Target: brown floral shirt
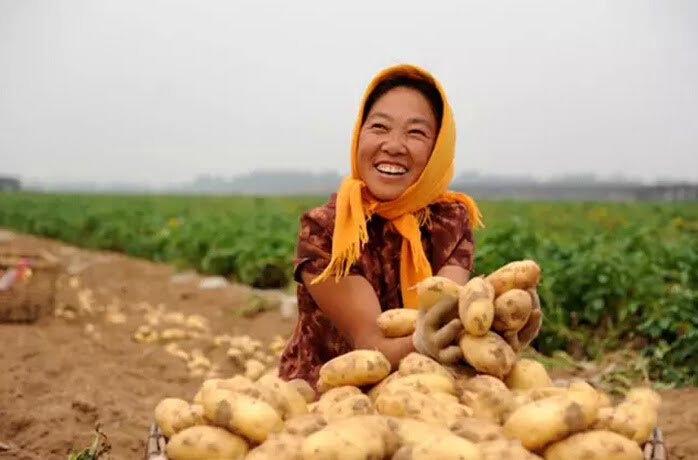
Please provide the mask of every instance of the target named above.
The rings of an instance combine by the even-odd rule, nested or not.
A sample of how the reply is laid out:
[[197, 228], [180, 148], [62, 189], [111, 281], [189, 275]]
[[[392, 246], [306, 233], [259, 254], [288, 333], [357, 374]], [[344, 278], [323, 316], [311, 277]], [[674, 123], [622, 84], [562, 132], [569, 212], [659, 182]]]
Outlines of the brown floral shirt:
[[[331, 255], [335, 215], [336, 194], [333, 194], [327, 203], [303, 213], [300, 218], [300, 227], [294, 262], [294, 277], [297, 282], [298, 318], [294, 332], [281, 356], [278, 376], [287, 380], [298, 378], [306, 380], [315, 388], [320, 368], [324, 363], [337, 356], [352, 351], [351, 346], [319, 308], [302, 281], [301, 271], [318, 276], [328, 265]], [[402, 238], [395, 230], [390, 230], [386, 220], [376, 215], [371, 218], [367, 225], [369, 240], [363, 248], [362, 254], [351, 268], [351, 274], [365, 277], [373, 287], [383, 311], [402, 307], [401, 294], [399, 287], [399, 267]], [[422, 243], [433, 272], [437, 273], [444, 265], [454, 265], [462, 267], [472, 272], [474, 247], [466, 207], [459, 203], [438, 203], [431, 205], [431, 221], [422, 227]]]

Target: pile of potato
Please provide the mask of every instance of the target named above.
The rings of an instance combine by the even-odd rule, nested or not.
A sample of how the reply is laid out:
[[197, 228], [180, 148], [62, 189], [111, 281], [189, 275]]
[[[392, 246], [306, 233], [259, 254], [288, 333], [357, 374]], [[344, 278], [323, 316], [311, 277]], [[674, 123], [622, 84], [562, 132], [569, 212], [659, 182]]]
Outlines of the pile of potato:
[[[343, 460], [364, 459], [425, 460], [431, 457], [446, 460], [530, 460], [543, 458], [547, 460], [642, 460], [641, 447], [655, 426], [661, 397], [649, 388], [632, 388], [618, 404], [583, 380], [575, 380], [564, 386], [555, 386], [542, 365], [536, 361], [517, 357], [511, 348], [503, 354], [497, 351], [509, 345], [491, 337], [520, 320], [519, 315], [498, 313], [496, 302], [514, 287], [481, 279], [466, 286], [472, 302], [481, 302], [484, 307], [470, 305], [469, 314], [484, 321], [463, 321], [467, 335], [460, 339], [461, 347], [469, 347], [464, 363], [446, 367], [419, 353], [408, 354], [394, 370], [385, 356], [375, 350], [356, 350], [331, 360], [321, 368], [317, 394], [304, 380], [284, 381], [268, 373], [254, 380], [240, 375], [231, 378], [205, 380], [191, 401], [167, 397], [155, 407], [155, 421], [168, 440], [165, 453], [172, 460], [218, 459]], [[379, 321], [387, 335], [406, 335], [410, 329], [402, 315], [385, 315]], [[442, 295], [452, 295], [449, 285], [436, 278], [419, 295], [431, 295], [434, 302]], [[494, 303], [493, 314], [487, 307]]]

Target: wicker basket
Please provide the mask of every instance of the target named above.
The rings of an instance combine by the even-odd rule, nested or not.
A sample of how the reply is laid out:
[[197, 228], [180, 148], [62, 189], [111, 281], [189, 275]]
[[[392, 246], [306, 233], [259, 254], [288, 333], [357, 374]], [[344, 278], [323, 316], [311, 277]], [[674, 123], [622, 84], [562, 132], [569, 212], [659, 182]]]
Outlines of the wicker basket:
[[[146, 445], [145, 460], [169, 460], [165, 453], [165, 448], [167, 440], [165, 436], [160, 431], [155, 423], [152, 423]], [[660, 428], [656, 427], [651, 434], [644, 446], [644, 460], [666, 460], [668, 459], [663, 442], [663, 435]]]
[[17, 279], [6, 288], [0, 287], [0, 322], [34, 322], [41, 316], [53, 314], [55, 302], [56, 279], [59, 272], [59, 264], [55, 257], [44, 251], [18, 251], [0, 246], [0, 278], [12, 269], [16, 269], [25, 263], [30, 270], [30, 275], [24, 279]]

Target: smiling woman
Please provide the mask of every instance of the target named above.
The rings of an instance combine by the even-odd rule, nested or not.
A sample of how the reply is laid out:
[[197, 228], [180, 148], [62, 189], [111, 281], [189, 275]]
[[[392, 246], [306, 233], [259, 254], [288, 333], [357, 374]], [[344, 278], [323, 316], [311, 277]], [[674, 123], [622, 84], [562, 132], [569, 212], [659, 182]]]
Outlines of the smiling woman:
[[[473, 227], [480, 223], [479, 211], [471, 197], [446, 190], [453, 175], [455, 128], [452, 114], [442, 87], [427, 71], [413, 65], [399, 65], [382, 70], [370, 83], [364, 96], [354, 128], [351, 149], [351, 174], [323, 206], [314, 208], [302, 214], [294, 264], [294, 277], [299, 284], [297, 290], [299, 315], [295, 330], [281, 357], [280, 376], [285, 379], [301, 378], [316, 386], [320, 367], [330, 359], [356, 349], [377, 349], [385, 355], [393, 366], [413, 350], [423, 353], [443, 363], [451, 363], [463, 358], [456, 341], [463, 329], [457, 314], [457, 302], [447, 300], [425, 311], [419, 307], [413, 285], [427, 277], [438, 274], [464, 285], [473, 269]], [[414, 332], [407, 337], [389, 338], [383, 336], [376, 320], [381, 312], [396, 308], [420, 309]]]

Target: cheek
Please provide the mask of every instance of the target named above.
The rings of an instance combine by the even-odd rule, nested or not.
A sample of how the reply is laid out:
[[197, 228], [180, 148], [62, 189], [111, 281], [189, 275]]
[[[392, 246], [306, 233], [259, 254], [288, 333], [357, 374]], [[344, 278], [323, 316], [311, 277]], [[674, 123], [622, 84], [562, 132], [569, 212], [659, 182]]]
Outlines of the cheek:
[[413, 159], [415, 167], [421, 172], [426, 166], [430, 158], [433, 145], [421, 144], [416, 146], [412, 149], [413, 155]]

